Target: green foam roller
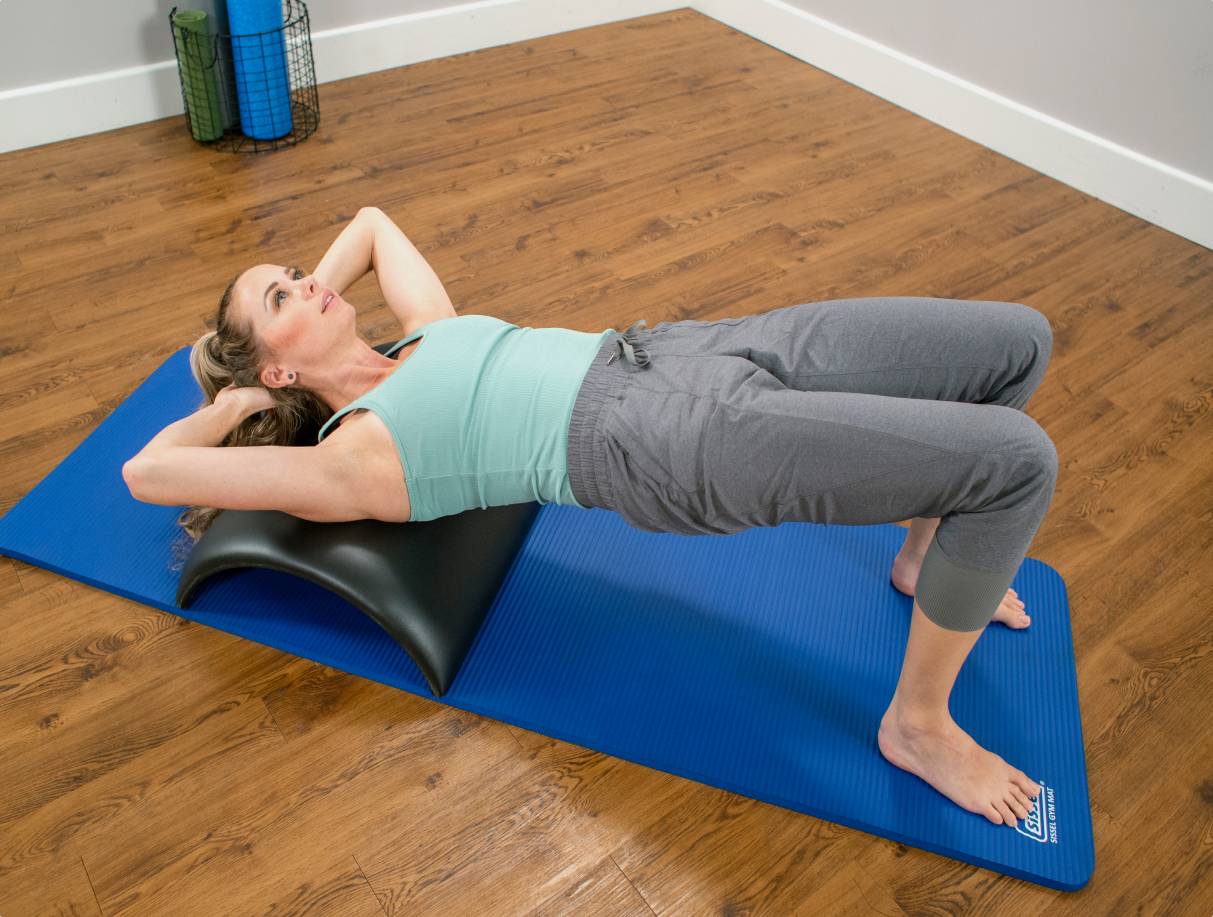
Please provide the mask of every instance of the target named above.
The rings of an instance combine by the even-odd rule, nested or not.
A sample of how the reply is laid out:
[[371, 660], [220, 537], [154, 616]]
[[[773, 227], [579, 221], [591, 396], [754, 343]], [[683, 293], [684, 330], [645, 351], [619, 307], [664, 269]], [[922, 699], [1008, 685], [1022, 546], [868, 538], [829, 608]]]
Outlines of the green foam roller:
[[197, 141], [210, 141], [221, 137], [224, 131], [220, 96], [216, 74], [216, 61], [207, 23], [207, 14], [200, 10], [182, 10], [173, 15], [174, 38], [177, 43], [179, 67], [192, 134]]

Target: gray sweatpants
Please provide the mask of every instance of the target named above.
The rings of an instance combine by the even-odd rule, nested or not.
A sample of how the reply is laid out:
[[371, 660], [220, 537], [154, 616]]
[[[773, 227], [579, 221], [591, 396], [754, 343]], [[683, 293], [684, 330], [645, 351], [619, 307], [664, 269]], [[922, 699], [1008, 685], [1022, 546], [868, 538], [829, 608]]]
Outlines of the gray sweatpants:
[[1058, 463], [1054, 442], [1023, 409], [1045, 373], [1052, 346], [1052, 331], [1044, 314], [1024, 304], [917, 297], [871, 297], [798, 304], [736, 319], [666, 322], [645, 330], [643, 321], [605, 339], [578, 392], [569, 429], [568, 468], [574, 496], [585, 506], [613, 509], [638, 530], [682, 534], [725, 534], [792, 521], [856, 526], [941, 516], [920, 571], [915, 598], [930, 620], [950, 630], [971, 631], [986, 626], [1010, 585], [1052, 499]]

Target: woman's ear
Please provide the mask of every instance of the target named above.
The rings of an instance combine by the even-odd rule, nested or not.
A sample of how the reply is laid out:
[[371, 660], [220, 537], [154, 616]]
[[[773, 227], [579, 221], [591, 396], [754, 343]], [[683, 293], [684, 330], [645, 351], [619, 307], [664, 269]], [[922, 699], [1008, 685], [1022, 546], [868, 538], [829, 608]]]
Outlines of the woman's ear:
[[261, 385], [266, 388], [280, 388], [295, 383], [297, 375], [284, 367], [277, 365], [273, 365], [262, 370], [260, 377]]

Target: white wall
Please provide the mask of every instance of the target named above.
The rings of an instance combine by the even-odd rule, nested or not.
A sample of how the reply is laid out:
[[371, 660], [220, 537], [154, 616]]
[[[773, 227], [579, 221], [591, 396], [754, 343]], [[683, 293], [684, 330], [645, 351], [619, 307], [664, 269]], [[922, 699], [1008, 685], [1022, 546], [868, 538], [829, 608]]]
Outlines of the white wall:
[[1213, 244], [1213, 0], [1020, 0], [1016, 4], [987, 0], [763, 0], [696, 0], [693, 7], [758, 39], [1072, 187], [1211, 249]]
[[[211, 18], [223, 15], [226, 5], [222, 0], [0, 0], [0, 91], [154, 63], [175, 57], [168, 15], [173, 8], [205, 10]], [[418, 12], [460, 6], [457, 0], [306, 0], [312, 33]]]
[[863, 0], [789, 0], [789, 5], [800, 8], [1022, 104], [1213, 182], [1213, 2], [1209, 0], [1017, 0], [1013, 3], [966, 0]]
[[[1016, 4], [968, 0], [514, 0], [331, 0], [312, 0], [309, 10], [318, 83], [685, 6], [703, 13], [1052, 177], [1199, 243], [1213, 248], [1213, 0], [1021, 0]], [[0, 0], [0, 153], [183, 113], [168, 15], [174, 5], [215, 11], [216, 0]]]

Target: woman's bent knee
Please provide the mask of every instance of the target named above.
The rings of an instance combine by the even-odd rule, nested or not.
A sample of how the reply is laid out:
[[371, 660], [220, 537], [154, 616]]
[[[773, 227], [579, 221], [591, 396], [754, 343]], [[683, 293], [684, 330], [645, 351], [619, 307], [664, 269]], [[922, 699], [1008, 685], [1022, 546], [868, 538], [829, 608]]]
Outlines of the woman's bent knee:
[[1055, 443], [1047, 433], [1034, 419], [1032, 424], [1036, 431], [1031, 440], [1031, 459], [1037, 463], [1041, 475], [1047, 482], [1051, 489], [1057, 478], [1059, 466], [1059, 458]]
[[1006, 444], [999, 451], [1001, 455], [1011, 458], [1015, 464], [1024, 466], [1023, 474], [1043, 478], [1051, 483], [1056, 481], [1059, 464], [1058, 454], [1055, 444], [1049, 435], [1034, 418], [1019, 410], [998, 405], [998, 409], [1002, 412], [1000, 421]]

